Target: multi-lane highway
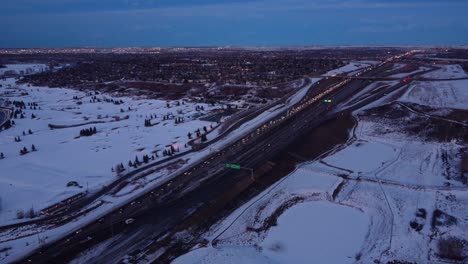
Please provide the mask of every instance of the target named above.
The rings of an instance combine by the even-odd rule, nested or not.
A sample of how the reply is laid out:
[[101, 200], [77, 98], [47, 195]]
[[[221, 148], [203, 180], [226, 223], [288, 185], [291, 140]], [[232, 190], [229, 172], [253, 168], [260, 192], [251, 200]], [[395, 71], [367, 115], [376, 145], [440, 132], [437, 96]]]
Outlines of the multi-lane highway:
[[[176, 177], [126, 205], [116, 209], [105, 217], [100, 219], [56, 242], [46, 246], [32, 255], [22, 260], [22, 262], [47, 263], [62, 263], [71, 259], [80, 252], [98, 243], [114, 236], [120, 237], [112, 246], [92, 260], [96, 263], [114, 262], [126, 254], [135, 250], [143, 250], [151, 245], [153, 241], [165, 234], [189, 216], [235, 186], [237, 182], [250, 178], [249, 172], [226, 170], [222, 165], [226, 163], [235, 163], [240, 164], [244, 167], [257, 168], [276, 155], [296, 138], [327, 119], [334, 117], [338, 114], [330, 114], [329, 110], [334, 106], [368, 84], [365, 80], [354, 80], [329, 77], [313, 85], [306, 96], [297, 104], [281, 112], [273, 118], [258, 126], [255, 130], [196, 164]], [[382, 65], [373, 69], [364, 70], [369, 75], [378, 76], [382, 74]], [[131, 223], [125, 221], [130, 218], [135, 221]], [[322, 99], [331, 99], [331, 103], [326, 102]]]

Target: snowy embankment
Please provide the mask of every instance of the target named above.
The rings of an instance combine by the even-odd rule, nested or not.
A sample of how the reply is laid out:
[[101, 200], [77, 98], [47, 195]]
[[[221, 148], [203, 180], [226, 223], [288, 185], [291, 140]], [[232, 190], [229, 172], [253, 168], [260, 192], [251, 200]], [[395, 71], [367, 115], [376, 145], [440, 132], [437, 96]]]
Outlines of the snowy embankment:
[[412, 75], [429, 70], [432, 68], [426, 67], [419, 67], [418, 69], [411, 72], [405, 72], [391, 75], [390, 77], [395, 78], [403, 78]]
[[344, 66], [333, 70], [329, 71], [325, 74], [322, 76], [330, 76], [342, 74], [347, 73], [351, 75], [359, 71], [372, 65], [378, 64], [380, 62], [376, 61], [354, 61], [356, 62], [351, 62]]

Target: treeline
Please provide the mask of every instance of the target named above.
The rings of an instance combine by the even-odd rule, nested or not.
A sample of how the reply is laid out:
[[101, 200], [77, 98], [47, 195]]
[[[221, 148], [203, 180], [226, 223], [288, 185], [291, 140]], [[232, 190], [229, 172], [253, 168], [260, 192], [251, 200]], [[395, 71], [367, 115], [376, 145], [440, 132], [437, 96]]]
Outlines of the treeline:
[[96, 127], [94, 127], [92, 128], [84, 129], [80, 130], [80, 136], [91, 136], [97, 133]]

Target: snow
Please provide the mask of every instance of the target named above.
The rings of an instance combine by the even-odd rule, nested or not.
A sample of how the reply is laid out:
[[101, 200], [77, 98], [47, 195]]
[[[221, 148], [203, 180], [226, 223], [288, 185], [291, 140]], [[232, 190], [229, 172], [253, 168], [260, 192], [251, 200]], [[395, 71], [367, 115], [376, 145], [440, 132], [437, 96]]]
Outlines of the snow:
[[407, 72], [395, 74], [394, 74], [389, 77], [398, 78], [403, 78], [407, 76], [411, 75], [428, 70], [431, 68], [425, 67], [418, 67], [420, 68], [411, 72]]
[[346, 170], [350, 170], [357, 173], [368, 172], [374, 171], [389, 162], [393, 160], [398, 156], [397, 149], [391, 146], [376, 142], [358, 142], [331, 156], [322, 160], [339, 168], [346, 168]]
[[[359, 248], [365, 238], [368, 222], [367, 216], [354, 208], [322, 202], [311, 202], [296, 205], [284, 213], [278, 220], [278, 226], [272, 228], [265, 239], [260, 245], [263, 250], [257, 250], [252, 247], [236, 245], [223, 246], [219, 248], [203, 248], [194, 250], [176, 259], [172, 264], [199, 263], [253, 263], [257, 264], [270, 263], [319, 263], [326, 259], [328, 263], [353, 263], [355, 254], [359, 252]], [[347, 223], [343, 225], [343, 219], [347, 219]]]
[[377, 63], [379, 62], [371, 61], [357, 61], [355, 62], [351, 62], [344, 66], [337, 69], [332, 70], [327, 72], [324, 76], [329, 76], [341, 74], [354, 72], [368, 67]]
[[453, 78], [468, 78], [468, 75], [460, 65], [448, 64], [450, 65], [439, 65], [437, 66], [441, 68], [439, 69], [425, 74], [421, 77], [438, 79]]
[[211, 248], [204, 248], [196, 250], [173, 261], [172, 264], [217, 264], [221, 263], [226, 264], [236, 264], [240, 263], [251, 264], [268, 264], [278, 263], [261, 254], [253, 248], [249, 247], [239, 246], [230, 246], [228, 247], [224, 247], [220, 249], [215, 250]]
[[[424, 81], [412, 82], [410, 87], [405, 94], [398, 101], [416, 103], [418, 104], [430, 106], [434, 108], [445, 108], [468, 109], [468, 88], [468, 79], [466, 80], [455, 80], [433, 81]], [[440, 68], [423, 75], [424, 78], [444, 79], [457, 78], [468, 78], [468, 76], [460, 66], [455, 64], [451, 64], [447, 65], [436, 65]]]
[[[369, 222], [367, 216], [354, 208], [338, 205], [326, 202], [312, 202], [308, 203], [299, 204], [286, 211], [278, 220], [278, 226], [272, 228], [269, 232], [265, 240], [260, 244], [265, 248], [264, 254], [270, 258], [280, 263], [321, 263], [325, 260], [329, 264], [351, 263], [355, 262], [354, 256], [359, 252], [361, 243], [363, 243]], [[346, 219], [346, 223], [343, 223], [343, 219]], [[275, 247], [281, 248], [275, 251]]]
[[455, 81], [421, 82], [416, 82], [412, 84], [410, 88], [400, 100], [404, 102], [410, 102], [430, 106], [436, 108], [440, 107], [443, 108], [468, 109], [468, 88], [468, 80], [453, 80]]

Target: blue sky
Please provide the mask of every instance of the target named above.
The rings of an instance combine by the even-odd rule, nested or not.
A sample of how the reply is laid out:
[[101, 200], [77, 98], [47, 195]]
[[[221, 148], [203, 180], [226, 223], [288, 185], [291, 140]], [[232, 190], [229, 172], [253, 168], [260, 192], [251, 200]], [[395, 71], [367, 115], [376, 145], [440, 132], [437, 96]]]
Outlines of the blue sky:
[[336, 45], [468, 45], [468, 0], [295, 0], [96, 0], [0, 0], [0, 48], [29, 47], [76, 47], [81, 46], [104, 47], [131, 46], [270, 46]]

